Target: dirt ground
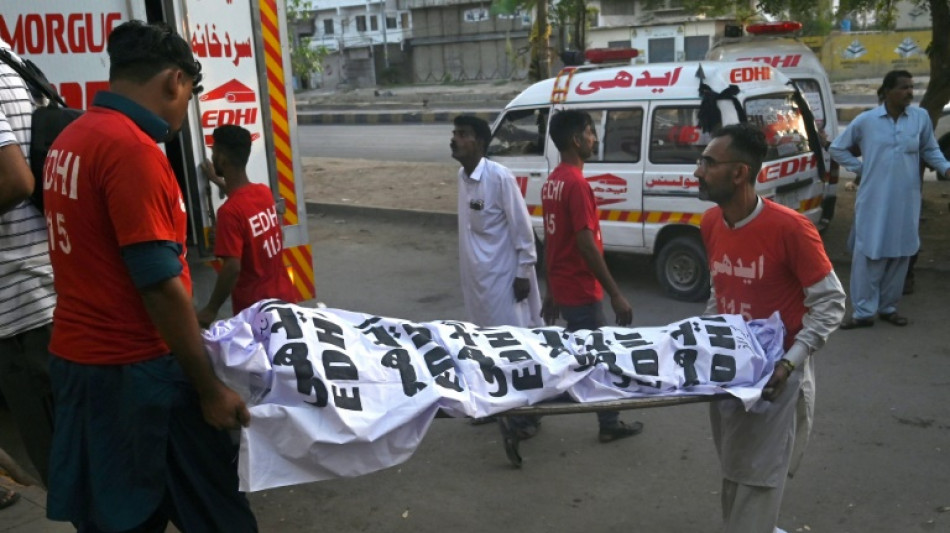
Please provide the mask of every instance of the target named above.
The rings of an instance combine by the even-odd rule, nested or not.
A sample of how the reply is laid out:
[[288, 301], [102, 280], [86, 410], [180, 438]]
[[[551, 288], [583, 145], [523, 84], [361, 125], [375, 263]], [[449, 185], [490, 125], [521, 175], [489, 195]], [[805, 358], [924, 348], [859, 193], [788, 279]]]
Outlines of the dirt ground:
[[[412, 210], [456, 213], [457, 192], [456, 183], [458, 166], [452, 163], [415, 163], [329, 158], [303, 158], [306, 181], [306, 197], [309, 202], [343, 204]], [[924, 183], [924, 203], [920, 228], [922, 243], [918, 267], [950, 272], [950, 181], [935, 181], [931, 171]], [[838, 193], [839, 197], [834, 220], [823, 236], [829, 256], [835, 262], [851, 262], [845, 243], [852, 223], [855, 193], [845, 190], [844, 183], [851, 180], [843, 180]]]

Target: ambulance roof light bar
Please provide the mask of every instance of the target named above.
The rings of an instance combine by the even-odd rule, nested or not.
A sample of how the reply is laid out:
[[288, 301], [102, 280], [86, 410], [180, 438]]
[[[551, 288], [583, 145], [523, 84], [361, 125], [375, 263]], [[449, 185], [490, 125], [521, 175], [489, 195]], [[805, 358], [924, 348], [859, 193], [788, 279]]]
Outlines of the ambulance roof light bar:
[[599, 64], [611, 62], [616, 62], [635, 59], [638, 55], [638, 50], [631, 48], [592, 48], [585, 51], [584, 56], [587, 61], [592, 64]]
[[772, 22], [762, 22], [748, 25], [746, 28], [746, 33], [753, 35], [782, 35], [795, 33], [801, 30], [803, 26], [801, 22], [793, 21], [776, 21]]

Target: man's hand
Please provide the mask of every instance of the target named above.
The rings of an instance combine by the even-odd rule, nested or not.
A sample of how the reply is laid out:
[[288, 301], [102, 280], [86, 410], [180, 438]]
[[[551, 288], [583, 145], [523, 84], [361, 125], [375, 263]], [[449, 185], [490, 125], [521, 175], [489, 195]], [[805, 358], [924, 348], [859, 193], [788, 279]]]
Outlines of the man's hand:
[[554, 325], [559, 317], [560, 313], [558, 305], [554, 301], [553, 297], [549, 294], [544, 299], [542, 303], [541, 316], [546, 325]]
[[216, 185], [224, 191], [226, 187], [224, 180], [219, 176], [215, 172], [213, 164], [210, 160], [206, 158], [201, 164], [201, 167], [204, 173], [208, 180]]
[[633, 316], [633, 312], [632, 308], [625, 298], [618, 293], [615, 297], [611, 297], [611, 304], [616, 316], [616, 325], [621, 326], [629, 326], [632, 322]]
[[217, 312], [206, 307], [196, 312], [196, 314], [199, 325], [202, 329], [206, 329], [210, 327], [211, 323], [215, 321], [217, 314]]
[[250, 414], [244, 402], [238, 394], [216, 379], [212, 390], [200, 395], [201, 408], [205, 421], [210, 425], [218, 430], [231, 429], [238, 429], [242, 427], [247, 427], [250, 421]]
[[528, 278], [522, 278], [516, 277], [513, 284], [514, 296], [517, 302], [519, 302], [527, 298], [530, 292], [530, 284]]
[[772, 374], [762, 392], [762, 399], [770, 402], [775, 400], [783, 391], [789, 375], [788, 369], [782, 364], [776, 364]]

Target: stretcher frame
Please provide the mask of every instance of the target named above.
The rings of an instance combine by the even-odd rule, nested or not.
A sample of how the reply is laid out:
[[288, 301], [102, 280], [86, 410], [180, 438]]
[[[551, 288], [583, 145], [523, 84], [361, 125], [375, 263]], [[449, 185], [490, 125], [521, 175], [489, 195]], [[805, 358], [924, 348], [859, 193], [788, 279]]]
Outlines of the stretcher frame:
[[[530, 416], [544, 416], [574, 414], [607, 411], [619, 411], [683, 405], [698, 403], [707, 403], [735, 397], [727, 393], [716, 394], [689, 394], [666, 396], [652, 396], [582, 403], [567, 401], [556, 401], [544, 402], [529, 406], [515, 408], [495, 415], [497, 417], [525, 415]], [[505, 451], [509, 461], [515, 468], [520, 468], [523, 462], [519, 448], [520, 443], [523, 439], [504, 424], [499, 424], [503, 436]]]

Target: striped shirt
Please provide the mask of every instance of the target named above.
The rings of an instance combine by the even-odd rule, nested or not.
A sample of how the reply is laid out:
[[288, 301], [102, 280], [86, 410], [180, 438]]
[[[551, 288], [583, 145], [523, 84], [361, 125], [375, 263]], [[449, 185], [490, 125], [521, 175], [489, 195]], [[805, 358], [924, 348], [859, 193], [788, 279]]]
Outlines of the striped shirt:
[[[42, 215], [28, 199], [0, 216], [0, 338], [6, 338], [51, 322], [56, 300], [47, 243], [47, 228]], [[33, 106], [31, 98], [24, 82], [6, 63], [0, 62], [0, 147], [18, 143], [27, 158], [31, 132], [30, 128]], [[0, 46], [9, 50], [9, 45], [0, 38]]]

